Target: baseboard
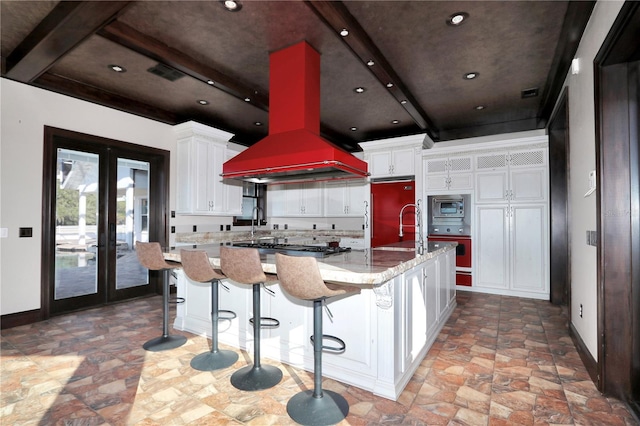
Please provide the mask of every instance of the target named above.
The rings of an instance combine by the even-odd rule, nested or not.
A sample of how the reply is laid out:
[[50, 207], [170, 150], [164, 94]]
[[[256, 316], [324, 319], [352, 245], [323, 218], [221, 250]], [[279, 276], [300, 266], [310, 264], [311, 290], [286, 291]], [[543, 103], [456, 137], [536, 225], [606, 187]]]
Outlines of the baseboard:
[[585, 367], [591, 379], [596, 385], [599, 389], [598, 372], [597, 361], [593, 357], [582, 339], [572, 323], [570, 323], [569, 326], [570, 335], [574, 344]]
[[43, 320], [43, 315], [40, 309], [35, 309], [35, 310], [20, 312], [18, 313], [8, 314], [0, 316], [0, 329], [7, 329], [19, 326], [31, 324]]

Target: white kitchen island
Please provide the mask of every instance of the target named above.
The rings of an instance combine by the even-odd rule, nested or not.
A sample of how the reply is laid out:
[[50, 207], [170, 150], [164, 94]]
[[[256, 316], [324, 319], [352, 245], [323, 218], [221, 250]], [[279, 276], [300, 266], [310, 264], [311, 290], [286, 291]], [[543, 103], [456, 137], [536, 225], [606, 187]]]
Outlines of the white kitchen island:
[[[323, 320], [324, 334], [334, 335], [346, 341], [346, 350], [339, 354], [323, 352], [323, 376], [364, 389], [391, 400], [396, 400], [421, 362], [455, 307], [455, 244], [441, 243], [428, 243], [422, 255], [410, 244], [354, 251], [317, 259], [324, 281], [357, 285], [363, 289], [359, 295], [328, 299], [327, 304], [334, 318], [330, 320], [325, 310]], [[262, 357], [284, 363], [313, 372], [313, 348], [308, 338], [313, 334], [312, 302], [303, 301], [290, 297], [276, 284], [262, 292], [262, 316], [277, 318], [280, 322], [279, 327], [262, 329], [261, 351]], [[219, 322], [219, 343], [253, 352], [253, 332], [248, 320], [252, 312], [252, 294], [250, 287], [225, 280], [228, 291], [221, 286], [219, 308], [234, 311], [238, 318]], [[178, 269], [177, 296], [185, 298], [185, 303], [177, 305], [176, 329], [210, 337], [211, 329], [210, 285], [192, 282]], [[207, 250], [213, 266], [219, 266], [219, 244], [187, 247]], [[262, 263], [265, 273], [276, 273], [274, 255], [262, 255]], [[167, 259], [179, 260], [179, 247], [166, 254]]]

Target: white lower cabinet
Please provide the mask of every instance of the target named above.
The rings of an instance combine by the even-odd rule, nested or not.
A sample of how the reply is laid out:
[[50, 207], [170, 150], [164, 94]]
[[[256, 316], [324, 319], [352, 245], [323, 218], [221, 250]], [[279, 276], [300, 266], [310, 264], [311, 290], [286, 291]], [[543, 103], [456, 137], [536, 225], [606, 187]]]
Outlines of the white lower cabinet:
[[549, 291], [549, 275], [547, 258], [548, 248], [548, 216], [546, 204], [503, 204], [476, 206], [476, 240], [474, 249], [476, 270], [475, 285], [482, 288], [507, 291], [514, 296], [545, 298]]

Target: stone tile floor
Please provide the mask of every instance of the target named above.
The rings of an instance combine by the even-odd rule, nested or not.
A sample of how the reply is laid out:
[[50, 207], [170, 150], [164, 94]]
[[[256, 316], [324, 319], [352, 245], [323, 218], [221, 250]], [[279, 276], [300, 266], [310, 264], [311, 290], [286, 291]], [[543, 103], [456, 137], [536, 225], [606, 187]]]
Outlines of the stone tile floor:
[[[186, 333], [188, 340], [184, 346], [167, 352], [146, 352], [141, 347], [145, 341], [158, 335], [161, 328], [161, 297], [153, 297], [60, 316], [40, 323], [2, 330], [0, 361], [0, 425], [294, 425], [287, 415], [286, 404], [289, 398], [303, 388], [313, 389], [313, 379], [310, 373], [280, 364], [284, 374], [282, 382], [273, 389], [255, 392], [240, 392], [229, 384], [229, 377], [236, 369], [251, 362], [251, 355], [243, 352], [234, 367], [214, 372], [199, 372], [189, 367], [191, 357], [209, 349], [207, 338]], [[350, 413], [341, 425], [637, 425], [622, 402], [601, 396], [589, 377], [567, 332], [567, 317], [563, 310], [544, 301], [464, 292], [458, 292], [457, 308], [397, 402], [378, 397], [369, 392], [328, 379], [324, 380], [323, 387], [342, 393], [350, 404]]]

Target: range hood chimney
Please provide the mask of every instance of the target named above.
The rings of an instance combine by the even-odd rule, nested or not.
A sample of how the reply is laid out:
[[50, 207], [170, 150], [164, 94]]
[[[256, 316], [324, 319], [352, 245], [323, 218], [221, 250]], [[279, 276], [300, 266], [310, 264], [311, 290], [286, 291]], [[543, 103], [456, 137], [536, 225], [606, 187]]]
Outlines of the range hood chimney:
[[361, 178], [368, 176], [367, 163], [319, 136], [320, 122], [320, 54], [304, 41], [270, 54], [269, 131], [269, 135], [244, 151], [223, 164], [222, 178], [264, 183], [304, 182], [312, 181]]

